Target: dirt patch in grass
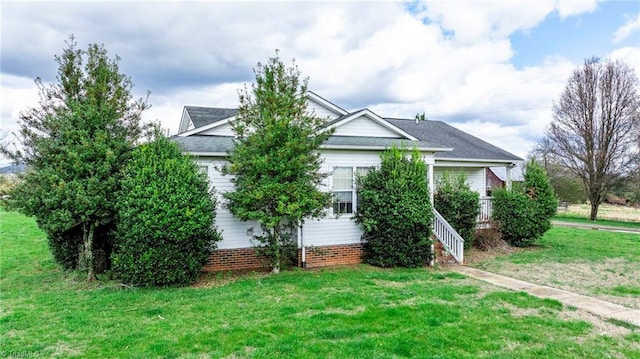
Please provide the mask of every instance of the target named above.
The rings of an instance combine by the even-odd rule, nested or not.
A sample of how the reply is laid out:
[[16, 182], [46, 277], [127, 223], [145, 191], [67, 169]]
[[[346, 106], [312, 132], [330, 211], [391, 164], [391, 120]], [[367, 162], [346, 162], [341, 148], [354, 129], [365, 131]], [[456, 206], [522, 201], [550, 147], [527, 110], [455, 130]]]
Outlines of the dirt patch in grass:
[[527, 248], [511, 247], [507, 246], [507, 247], [494, 248], [489, 250], [481, 250], [477, 248], [472, 248], [469, 250], [465, 250], [464, 264], [471, 266], [478, 263], [490, 261], [496, 257], [508, 255], [528, 250], [534, 250], [536, 249]]
[[196, 283], [195, 283], [190, 287], [199, 288], [208, 288], [224, 286], [235, 282], [239, 280], [254, 278], [260, 278], [267, 277], [270, 273], [269, 271], [241, 270], [236, 271], [207, 272], [202, 274]]
[[621, 258], [611, 258], [601, 262], [577, 263], [555, 263], [551, 262], [542, 264], [516, 264], [508, 262], [500, 262], [499, 264], [485, 263], [484, 268], [489, 271], [537, 284], [550, 286], [556, 288], [594, 297], [631, 308], [640, 309], [640, 296], [632, 293], [628, 294], [616, 292], [614, 288], [622, 286], [633, 288], [640, 287], [640, 264]]
[[[611, 323], [604, 320], [598, 316], [582, 310], [574, 309], [565, 309], [559, 313], [559, 318], [566, 320], [578, 320], [587, 322], [592, 324], [593, 328], [590, 334], [591, 337], [600, 336], [624, 336], [629, 334], [632, 332], [629, 328]], [[588, 338], [583, 336], [580, 340], [584, 341]]]

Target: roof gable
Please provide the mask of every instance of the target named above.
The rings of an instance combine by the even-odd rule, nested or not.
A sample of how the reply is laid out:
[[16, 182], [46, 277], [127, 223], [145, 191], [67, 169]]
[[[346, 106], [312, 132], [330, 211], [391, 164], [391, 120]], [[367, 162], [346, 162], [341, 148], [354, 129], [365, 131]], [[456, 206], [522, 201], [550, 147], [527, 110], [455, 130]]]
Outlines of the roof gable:
[[313, 111], [317, 116], [322, 117], [327, 117], [331, 120], [347, 114], [349, 112], [311, 91], [307, 91], [306, 95], [307, 101], [307, 106], [309, 111]]
[[325, 125], [325, 128], [334, 129], [333, 137], [334, 136], [378, 137], [385, 138], [400, 138], [415, 141], [417, 138], [388, 122], [368, 109], [362, 109], [339, 117]]
[[[228, 133], [229, 121], [233, 120], [239, 109], [201, 107], [193, 106], [184, 106], [183, 115], [180, 126], [178, 135], [182, 137], [189, 136], [195, 134], [205, 133], [209, 135], [217, 134], [224, 135], [230, 135]], [[221, 132], [219, 134], [214, 128], [220, 128]], [[187, 125], [185, 125], [187, 121], [191, 122]]]

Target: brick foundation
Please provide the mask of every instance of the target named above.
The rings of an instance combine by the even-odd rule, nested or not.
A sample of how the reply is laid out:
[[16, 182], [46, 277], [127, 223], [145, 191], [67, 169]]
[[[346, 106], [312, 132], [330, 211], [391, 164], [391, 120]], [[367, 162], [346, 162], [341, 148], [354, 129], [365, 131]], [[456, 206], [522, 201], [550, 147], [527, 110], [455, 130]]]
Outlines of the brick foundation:
[[[269, 269], [269, 263], [266, 257], [257, 255], [254, 248], [241, 248], [239, 249], [223, 249], [217, 250], [210, 255], [207, 263], [204, 268], [205, 271], [211, 272], [231, 270], [262, 270]], [[341, 265], [345, 265], [358, 264], [362, 262], [363, 248], [363, 244], [351, 244], [347, 245], [338, 245], [311, 247], [306, 248], [306, 268], [314, 268]], [[298, 266], [302, 266], [301, 259], [301, 249], [298, 249]]]
[[[359, 244], [337, 245], [310, 247], [306, 247], [306, 268], [314, 268], [341, 265], [350, 265], [362, 263], [363, 253], [363, 244], [357, 243]], [[302, 266], [301, 261], [301, 248], [298, 251], [298, 256], [299, 266]]]
[[210, 255], [206, 264], [203, 270], [210, 272], [233, 270], [258, 270], [269, 269], [269, 263], [266, 257], [257, 255], [254, 248], [241, 248], [237, 249], [221, 249], [217, 250]]

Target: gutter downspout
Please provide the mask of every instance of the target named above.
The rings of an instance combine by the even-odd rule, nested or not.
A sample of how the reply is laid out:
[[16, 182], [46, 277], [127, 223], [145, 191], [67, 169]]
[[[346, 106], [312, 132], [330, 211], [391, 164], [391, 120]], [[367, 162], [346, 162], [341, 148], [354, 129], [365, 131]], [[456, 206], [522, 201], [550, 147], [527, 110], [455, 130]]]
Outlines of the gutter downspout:
[[298, 248], [302, 249], [301, 250], [301, 266], [302, 268], [306, 268], [306, 249], [304, 245], [304, 240], [303, 236], [302, 223], [301, 221], [298, 221], [297, 232]]
[[[433, 209], [434, 207], [434, 194], [435, 190], [434, 177], [434, 168], [435, 160], [432, 155], [430, 158], [425, 159], [428, 166], [428, 181], [430, 196], [430, 202]], [[429, 263], [430, 268], [435, 266], [435, 247], [433, 242], [430, 247], [431, 255], [431, 259]]]

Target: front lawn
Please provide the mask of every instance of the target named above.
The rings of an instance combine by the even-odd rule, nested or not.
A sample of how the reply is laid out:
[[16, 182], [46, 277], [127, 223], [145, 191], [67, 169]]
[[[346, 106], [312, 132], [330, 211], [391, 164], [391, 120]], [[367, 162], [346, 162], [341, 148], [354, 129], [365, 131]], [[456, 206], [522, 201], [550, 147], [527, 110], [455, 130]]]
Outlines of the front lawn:
[[592, 221], [587, 218], [574, 214], [569, 214], [559, 213], [552, 219], [558, 221], [567, 222], [590, 225], [593, 226], [603, 226], [620, 227], [634, 229], [640, 229], [640, 218], [638, 218], [638, 221], [621, 221], [601, 219], [594, 221]]
[[632, 233], [623, 233], [589, 229], [553, 226], [535, 246], [524, 250], [518, 250], [508, 255], [496, 257], [472, 264], [477, 268], [529, 281], [596, 297], [640, 310], [640, 246], [640, 234]]
[[227, 275], [213, 275], [195, 287], [157, 290], [130, 289], [108, 281], [87, 284], [71, 273], [63, 273], [54, 264], [43, 236], [32, 220], [11, 212], [0, 212], [1, 229], [0, 296], [1, 352], [3, 356], [40, 357], [177, 358], [360, 358], [502, 358], [525, 357], [564, 358], [589, 357], [640, 357], [640, 333], [627, 328], [625, 334], [602, 334], [588, 322], [574, 319], [574, 311], [564, 308], [556, 301], [539, 299], [520, 293], [505, 291], [443, 270], [421, 269], [383, 270], [367, 266], [314, 271], [289, 271], [276, 276], [257, 274], [234, 278]]

